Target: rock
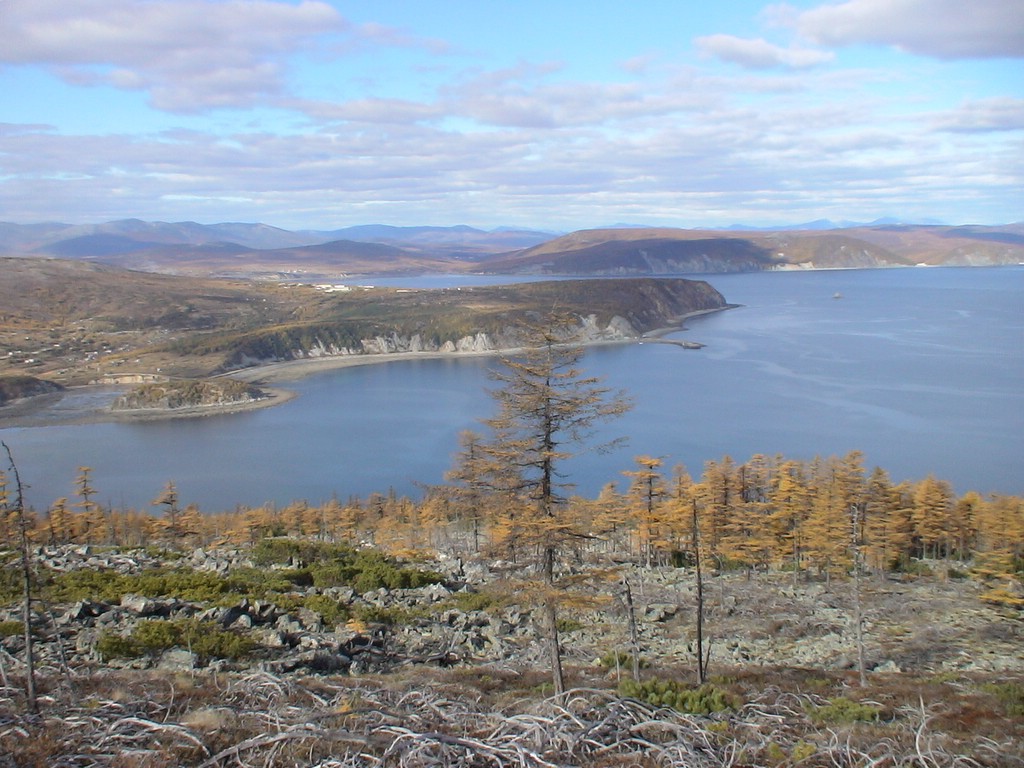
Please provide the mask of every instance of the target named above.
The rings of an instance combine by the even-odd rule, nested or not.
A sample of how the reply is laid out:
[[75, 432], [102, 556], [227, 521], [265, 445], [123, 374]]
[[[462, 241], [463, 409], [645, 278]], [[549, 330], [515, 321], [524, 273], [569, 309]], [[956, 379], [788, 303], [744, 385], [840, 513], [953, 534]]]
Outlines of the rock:
[[122, 598], [120, 603], [121, 607], [139, 616], [149, 616], [157, 614], [159, 610], [156, 602], [149, 598], [135, 594], [126, 594]]
[[675, 616], [678, 611], [678, 606], [673, 604], [666, 604], [651, 604], [647, 606], [644, 614], [644, 618], [649, 621], [660, 622], [665, 621]]
[[99, 630], [91, 628], [86, 628], [79, 631], [75, 639], [75, 653], [79, 655], [91, 658], [95, 656], [95, 647], [97, 642], [103, 633]]
[[190, 671], [196, 669], [198, 665], [198, 656], [184, 649], [174, 648], [164, 652], [156, 666], [162, 671], [175, 672]]
[[450, 598], [452, 593], [443, 584], [435, 583], [423, 588], [422, 592], [423, 596], [432, 602], [439, 602]]
[[288, 637], [280, 631], [271, 629], [262, 633], [262, 644], [271, 648], [284, 648], [289, 647]]
[[322, 619], [319, 614], [308, 608], [304, 607], [300, 607], [297, 613], [298, 622], [301, 624], [302, 628], [309, 632], [320, 633], [324, 631]]
[[86, 600], [75, 603], [63, 616], [59, 623], [86, 622], [90, 619], [97, 617], [109, 610], [110, 606], [105, 603], [94, 601]]
[[271, 662], [268, 666], [278, 672], [293, 672], [298, 669], [304, 668], [314, 672], [327, 673], [334, 673], [351, 669], [354, 665], [352, 659], [345, 655], [324, 650], [311, 650]]

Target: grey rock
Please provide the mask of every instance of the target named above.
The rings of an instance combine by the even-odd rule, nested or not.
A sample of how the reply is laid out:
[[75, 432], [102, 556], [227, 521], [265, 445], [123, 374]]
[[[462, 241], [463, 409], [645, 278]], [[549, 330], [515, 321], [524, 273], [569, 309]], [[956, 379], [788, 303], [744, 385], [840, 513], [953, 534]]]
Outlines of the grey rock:
[[149, 616], [157, 614], [159, 610], [156, 601], [140, 595], [134, 594], [124, 594], [120, 603], [121, 607], [139, 616]]
[[675, 616], [678, 611], [678, 606], [673, 604], [662, 603], [648, 605], [644, 614], [644, 618], [649, 621], [660, 622], [665, 621]]
[[160, 670], [173, 672], [190, 671], [196, 669], [198, 665], [198, 656], [184, 649], [174, 648], [164, 652], [161, 656], [157, 666]]

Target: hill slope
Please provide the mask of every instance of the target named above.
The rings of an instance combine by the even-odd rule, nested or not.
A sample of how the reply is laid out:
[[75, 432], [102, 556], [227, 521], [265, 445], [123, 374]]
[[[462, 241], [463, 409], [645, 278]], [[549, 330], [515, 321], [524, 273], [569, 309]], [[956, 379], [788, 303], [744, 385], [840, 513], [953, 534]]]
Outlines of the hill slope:
[[983, 266], [1024, 263], [1024, 233], [1013, 225], [1006, 227], [883, 226], [820, 231], [725, 232], [651, 228], [585, 230], [554, 239], [538, 246], [486, 262], [487, 272], [580, 275], [623, 275], [728, 272], [802, 268], [866, 268], [916, 265]]
[[0, 223], [0, 254], [48, 256], [88, 260], [148, 271], [201, 276], [253, 277], [324, 282], [353, 275], [418, 274], [481, 271], [492, 274], [631, 275], [710, 273], [797, 268], [860, 268], [926, 265], [981, 266], [1024, 263], [1024, 224], [995, 227], [969, 226], [954, 227], [887, 224], [824, 229], [812, 224], [801, 230], [693, 230], [666, 228], [617, 228], [586, 230], [556, 237], [537, 231], [497, 229], [489, 232], [469, 227], [403, 227], [368, 225], [329, 231], [290, 232], [258, 224], [215, 224], [145, 222], [134, 219], [89, 226], [46, 224], [24, 226]]
[[357, 289], [331, 293], [305, 285], [190, 278], [126, 270], [110, 266], [66, 260], [0, 258], [0, 374], [29, 374], [73, 384], [107, 376], [152, 373], [196, 377], [262, 362], [326, 355], [352, 355], [402, 351], [489, 351], [514, 345], [517, 326], [558, 309], [579, 318], [581, 339], [628, 338], [674, 323], [685, 314], [726, 307], [725, 299], [706, 283], [679, 279], [564, 281], [458, 289], [429, 290]]

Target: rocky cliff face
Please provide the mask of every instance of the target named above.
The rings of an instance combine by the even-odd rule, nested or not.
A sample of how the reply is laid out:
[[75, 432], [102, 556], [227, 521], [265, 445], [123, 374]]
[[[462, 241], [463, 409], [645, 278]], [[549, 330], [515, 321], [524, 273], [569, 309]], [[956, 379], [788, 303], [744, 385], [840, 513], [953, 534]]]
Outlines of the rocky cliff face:
[[[244, 367], [270, 361], [342, 356], [430, 353], [451, 354], [477, 354], [498, 352], [523, 346], [525, 326], [536, 322], [546, 314], [541, 308], [555, 307], [576, 318], [575, 327], [566, 336], [566, 342], [585, 344], [636, 339], [656, 329], [676, 327], [686, 315], [728, 307], [725, 297], [705, 282], [674, 278], [637, 278], [525, 284], [508, 289], [508, 294], [499, 297], [508, 303], [500, 313], [482, 314], [468, 324], [478, 326], [467, 332], [427, 332], [403, 327], [370, 336], [353, 333], [350, 328], [321, 326], [313, 332], [308, 328], [298, 329], [289, 337], [276, 336], [273, 345], [252, 346], [237, 350], [233, 362]], [[496, 289], [465, 290], [467, 301], [496, 303]]]

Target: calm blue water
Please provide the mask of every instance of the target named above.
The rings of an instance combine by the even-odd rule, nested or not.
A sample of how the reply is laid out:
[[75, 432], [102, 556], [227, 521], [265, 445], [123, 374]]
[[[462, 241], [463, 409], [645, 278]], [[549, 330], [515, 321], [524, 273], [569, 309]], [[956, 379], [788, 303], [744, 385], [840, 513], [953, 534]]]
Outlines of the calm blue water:
[[[587, 371], [630, 393], [635, 409], [605, 429], [605, 437], [629, 436], [628, 446], [609, 454], [584, 456], [570, 467], [579, 491], [592, 496], [607, 481], [620, 481], [637, 454], [663, 456], [668, 467], [681, 462], [697, 477], [706, 461], [728, 454], [740, 462], [759, 452], [803, 459], [863, 450], [868, 466], [881, 465], [898, 481], [934, 474], [955, 484], [956, 490], [1024, 494], [1024, 267], [801, 272], [716, 276], [705, 278], [741, 308], [691, 320], [689, 329], [675, 336], [707, 344], [700, 352], [654, 343], [595, 348], [585, 358]], [[31, 504], [43, 508], [60, 495], [71, 496], [78, 465], [91, 465], [100, 500], [116, 505], [146, 507], [168, 480], [175, 480], [183, 502], [196, 502], [207, 511], [301, 499], [315, 502], [391, 489], [416, 495], [423, 484], [440, 483], [458, 447], [458, 434], [492, 413], [486, 373], [493, 360], [413, 360], [325, 372], [290, 384], [301, 396], [283, 406], [242, 414], [134, 424], [102, 424], [0, 430], [15, 455]]]

